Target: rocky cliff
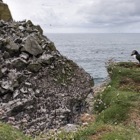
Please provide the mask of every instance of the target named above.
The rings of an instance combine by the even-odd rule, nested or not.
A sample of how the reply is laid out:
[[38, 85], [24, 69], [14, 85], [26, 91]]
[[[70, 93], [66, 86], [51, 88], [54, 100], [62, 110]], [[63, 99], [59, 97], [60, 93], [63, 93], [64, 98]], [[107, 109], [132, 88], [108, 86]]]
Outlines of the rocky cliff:
[[0, 0], [0, 21], [1, 19], [5, 21], [9, 21], [12, 20], [12, 17], [9, 9], [7, 4], [6, 4], [2, 2], [4, 1]]
[[79, 115], [87, 110], [87, 104], [85, 100], [87, 96], [91, 93], [91, 88], [93, 85], [93, 79], [85, 71], [72, 61], [61, 55], [54, 45], [47, 37], [43, 35], [42, 29], [38, 26], [33, 25], [31, 21], [12, 22], [4, 22], [2, 19], [0, 22], [0, 120], [9, 123], [18, 128], [22, 129], [25, 133], [35, 135], [39, 134], [41, 132], [49, 130], [49, 129], [58, 128], [66, 124], [71, 123], [77, 122]]

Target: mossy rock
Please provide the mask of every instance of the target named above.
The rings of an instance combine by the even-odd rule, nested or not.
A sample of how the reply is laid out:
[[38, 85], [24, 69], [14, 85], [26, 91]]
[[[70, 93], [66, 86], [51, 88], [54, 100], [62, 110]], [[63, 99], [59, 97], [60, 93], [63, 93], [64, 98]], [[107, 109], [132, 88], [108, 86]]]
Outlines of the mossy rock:
[[34, 73], [38, 72], [41, 68], [42, 67], [41, 64], [37, 63], [32, 63], [28, 65], [27, 69], [32, 72]]
[[0, 20], [8, 21], [12, 20], [12, 16], [8, 6], [7, 4], [0, 2]]

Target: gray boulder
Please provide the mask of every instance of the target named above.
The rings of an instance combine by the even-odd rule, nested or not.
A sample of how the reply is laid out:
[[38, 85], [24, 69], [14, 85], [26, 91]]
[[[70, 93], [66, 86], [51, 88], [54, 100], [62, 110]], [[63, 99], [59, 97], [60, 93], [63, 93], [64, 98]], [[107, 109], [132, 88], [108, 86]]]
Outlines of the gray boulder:
[[41, 47], [33, 36], [28, 36], [24, 46], [25, 51], [26, 51], [34, 56], [36, 56], [43, 53], [43, 51]]

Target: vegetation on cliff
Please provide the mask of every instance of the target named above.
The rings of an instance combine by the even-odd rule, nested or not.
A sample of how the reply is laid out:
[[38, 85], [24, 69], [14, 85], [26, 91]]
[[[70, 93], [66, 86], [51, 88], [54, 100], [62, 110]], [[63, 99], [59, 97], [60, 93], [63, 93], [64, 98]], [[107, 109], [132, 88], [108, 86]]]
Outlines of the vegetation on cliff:
[[10, 126], [6, 124], [2, 123], [0, 123], [0, 140], [32, 140], [28, 137], [27, 137], [20, 132], [14, 128], [13, 128]]
[[9, 21], [12, 20], [12, 16], [10, 11], [8, 5], [2, 2], [2, 0], [0, 0], [0, 21], [1, 19], [5, 21]]

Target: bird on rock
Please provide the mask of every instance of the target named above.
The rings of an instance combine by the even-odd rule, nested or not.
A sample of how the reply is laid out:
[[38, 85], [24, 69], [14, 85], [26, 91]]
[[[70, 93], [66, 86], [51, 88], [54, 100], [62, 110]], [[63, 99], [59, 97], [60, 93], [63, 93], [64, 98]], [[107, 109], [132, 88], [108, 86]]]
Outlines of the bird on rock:
[[139, 61], [140, 64], [140, 54], [137, 52], [139, 51], [133, 50], [131, 54], [131, 56], [132, 56]]

